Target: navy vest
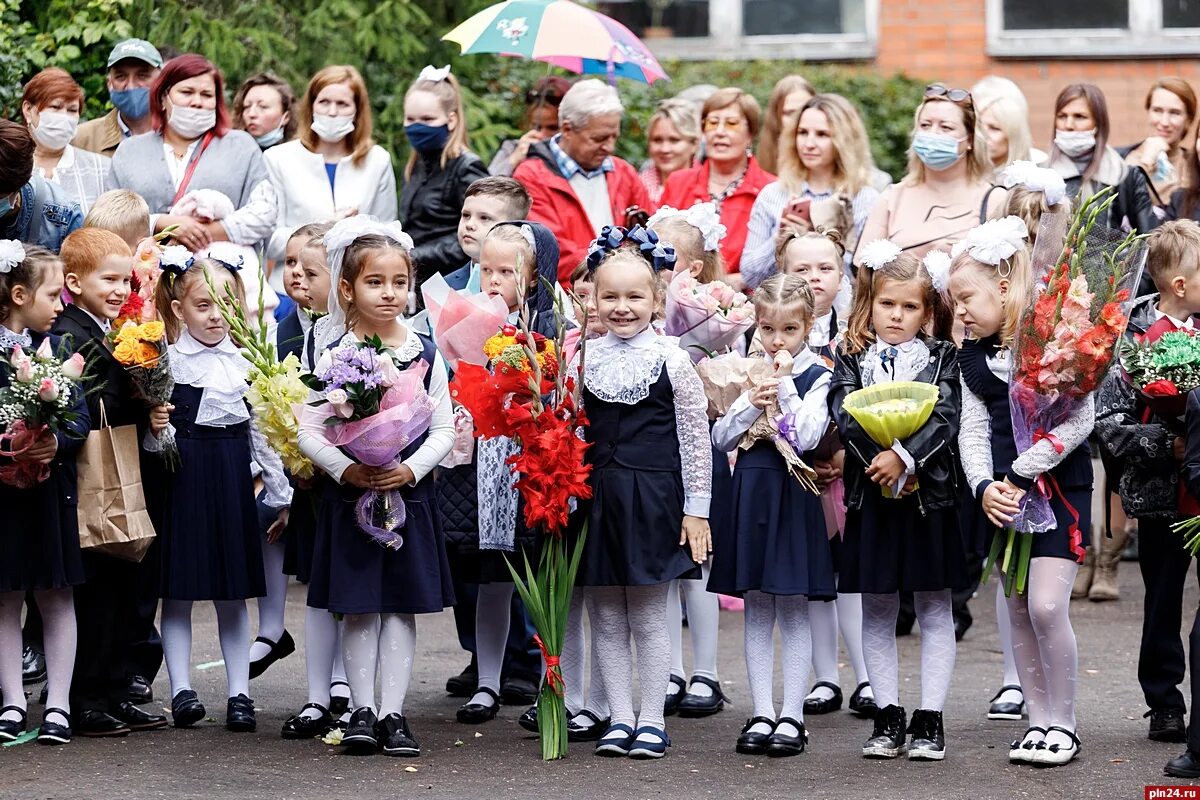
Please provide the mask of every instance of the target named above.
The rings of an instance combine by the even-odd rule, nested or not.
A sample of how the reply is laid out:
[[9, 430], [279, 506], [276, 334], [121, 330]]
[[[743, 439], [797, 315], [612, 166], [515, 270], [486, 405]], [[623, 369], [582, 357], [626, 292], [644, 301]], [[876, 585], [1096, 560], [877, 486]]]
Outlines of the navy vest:
[[[750, 468], [781, 468], [783, 463], [782, 457], [773, 443], [762, 439], [747, 451], [739, 451], [737, 466], [742, 466]], [[822, 375], [829, 374], [830, 370], [820, 364], [816, 364], [809, 367], [799, 375], [790, 376], [798, 395], [803, 398]]]
[[612, 466], [648, 471], [681, 472], [681, 465], [674, 404], [674, 394], [665, 363], [658, 379], [650, 388], [648, 397], [634, 405], [607, 402], [596, 397], [584, 386], [584, 404], [589, 422], [585, 439], [592, 445], [587, 452], [587, 462], [597, 469]]

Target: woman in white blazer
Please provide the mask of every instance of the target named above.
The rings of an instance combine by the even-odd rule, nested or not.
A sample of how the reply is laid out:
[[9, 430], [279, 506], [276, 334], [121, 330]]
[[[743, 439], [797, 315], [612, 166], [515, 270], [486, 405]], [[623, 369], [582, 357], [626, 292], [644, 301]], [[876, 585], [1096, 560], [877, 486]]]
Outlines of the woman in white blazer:
[[[397, 218], [396, 182], [390, 154], [372, 140], [372, 118], [366, 86], [359, 72], [353, 66], [328, 66], [316, 73], [308, 85], [301, 104], [298, 139], [268, 149], [263, 155], [276, 196], [278, 212], [276, 228], [268, 248], [268, 258], [281, 261], [287, 238], [296, 227], [309, 223], [335, 220], [354, 214], [366, 214], [387, 221]], [[273, 270], [272, 283], [281, 283], [282, 270]]]

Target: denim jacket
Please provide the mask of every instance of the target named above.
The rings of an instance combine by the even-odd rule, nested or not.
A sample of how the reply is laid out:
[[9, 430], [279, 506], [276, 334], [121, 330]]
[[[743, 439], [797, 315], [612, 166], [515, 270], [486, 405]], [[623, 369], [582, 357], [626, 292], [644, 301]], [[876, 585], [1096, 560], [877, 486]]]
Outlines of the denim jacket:
[[66, 236], [83, 225], [83, 214], [78, 204], [68, 200], [66, 193], [57, 185], [34, 175], [20, 190], [20, 206], [15, 219], [0, 232], [0, 238], [13, 239], [41, 246], [57, 254]]

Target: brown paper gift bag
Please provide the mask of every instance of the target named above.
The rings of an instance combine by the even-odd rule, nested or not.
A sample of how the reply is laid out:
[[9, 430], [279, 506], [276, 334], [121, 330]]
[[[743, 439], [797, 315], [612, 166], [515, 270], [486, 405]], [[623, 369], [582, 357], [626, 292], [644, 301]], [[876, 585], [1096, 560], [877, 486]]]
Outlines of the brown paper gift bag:
[[81, 548], [136, 562], [140, 561], [154, 540], [155, 531], [146, 508], [141, 476], [137, 427], [132, 425], [114, 428], [109, 425], [101, 404], [101, 427], [90, 432], [78, 458], [78, 520]]

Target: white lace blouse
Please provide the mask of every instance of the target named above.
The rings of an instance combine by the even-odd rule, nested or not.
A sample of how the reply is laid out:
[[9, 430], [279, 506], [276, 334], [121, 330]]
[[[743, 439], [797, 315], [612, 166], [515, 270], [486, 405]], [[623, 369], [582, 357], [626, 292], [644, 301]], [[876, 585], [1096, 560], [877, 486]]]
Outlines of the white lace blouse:
[[[794, 444], [800, 448], [802, 454], [816, 447], [829, 427], [829, 412], [827, 402], [831, 373], [827, 372], [817, 378], [806, 394], [799, 395], [793, 380], [780, 380], [778, 395], [781, 414], [794, 416], [796, 436]], [[722, 452], [734, 451], [743, 436], [764, 412], [750, 403], [751, 391], [746, 391], [732, 404], [726, 414], [713, 425], [712, 442]], [[806, 348], [796, 355], [793, 362], [792, 375], [797, 376], [818, 363], [818, 356]]]

